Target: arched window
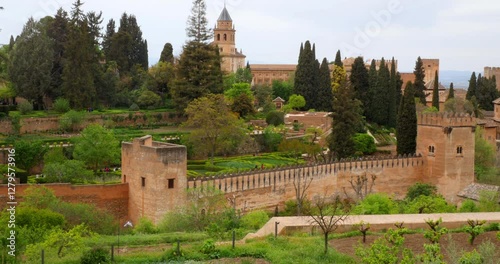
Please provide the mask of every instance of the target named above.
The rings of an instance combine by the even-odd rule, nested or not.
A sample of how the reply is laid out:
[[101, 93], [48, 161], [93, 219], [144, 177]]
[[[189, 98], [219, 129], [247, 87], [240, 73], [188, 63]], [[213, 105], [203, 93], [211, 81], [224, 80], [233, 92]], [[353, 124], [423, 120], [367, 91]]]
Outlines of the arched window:
[[220, 34], [217, 34], [217, 41], [220, 41]]
[[227, 34], [224, 34], [223, 39], [225, 41], [227, 41]]

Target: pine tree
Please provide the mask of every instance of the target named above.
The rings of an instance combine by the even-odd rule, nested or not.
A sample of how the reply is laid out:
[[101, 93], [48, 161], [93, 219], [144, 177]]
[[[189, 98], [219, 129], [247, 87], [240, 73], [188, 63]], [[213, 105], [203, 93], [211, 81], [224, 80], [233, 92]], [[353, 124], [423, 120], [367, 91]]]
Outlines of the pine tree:
[[319, 68], [312, 49], [310, 41], [306, 41], [304, 45], [301, 45], [301, 51], [299, 57], [299, 62], [295, 74], [294, 93], [303, 96], [306, 101], [305, 109], [310, 109], [314, 108], [314, 102], [317, 97], [317, 93], [316, 89], [318, 84], [319, 76]]
[[473, 72], [470, 78], [469, 82], [468, 91], [467, 89], [466, 99], [469, 100], [474, 96], [476, 96], [476, 91], [477, 81], [475, 72]]
[[193, 3], [192, 13], [188, 20], [188, 27], [186, 31], [190, 39], [183, 47], [183, 51], [179, 59], [176, 70], [176, 80], [174, 85], [171, 90], [171, 94], [172, 98], [176, 104], [177, 111], [183, 111], [192, 100], [202, 97], [210, 93], [216, 94], [223, 92], [223, 79], [221, 67], [221, 60], [218, 48], [207, 43], [210, 35], [210, 31], [207, 27], [205, 4], [204, 0], [195, 0]]
[[166, 43], [163, 48], [162, 52], [161, 53], [160, 60], [158, 61], [162, 62], [166, 62], [172, 64], [174, 63], [173, 48], [171, 43]]
[[69, 19], [66, 12], [61, 7], [57, 12], [54, 18], [47, 31], [47, 35], [51, 38], [53, 45], [54, 55], [53, 62], [53, 66], [51, 76], [51, 87], [48, 96], [54, 100], [62, 95], [62, 84], [63, 82], [62, 77], [64, 66], [63, 60], [65, 51], [65, 45], [67, 41], [69, 28]]
[[116, 27], [115, 22], [113, 19], [110, 19], [106, 27], [106, 31], [103, 37], [102, 46], [102, 50], [107, 58], [110, 53], [112, 42], [113, 37], [116, 32], [115, 31]]
[[325, 111], [330, 112], [332, 109], [333, 95], [331, 87], [331, 79], [328, 60], [324, 58], [321, 64], [319, 72], [318, 97], [318, 101], [316, 107], [317, 111]]
[[367, 102], [368, 104], [366, 108], [368, 109], [366, 112], [366, 117], [368, 121], [374, 121], [374, 112], [373, 107], [374, 109], [374, 102], [373, 104], [375, 94], [378, 89], [378, 74], [376, 66], [376, 61], [372, 59], [368, 74], [369, 78], [369, 83], [368, 98], [369, 98]]
[[424, 80], [425, 78], [425, 74], [424, 70], [423, 63], [420, 57], [418, 57], [415, 68], [414, 72], [415, 78], [414, 86], [415, 92], [415, 97], [418, 97], [423, 105], [426, 105], [425, 84]]
[[369, 76], [368, 71], [365, 66], [363, 57], [357, 57], [354, 61], [352, 66], [351, 73], [350, 77], [349, 77], [351, 85], [355, 93], [355, 97], [362, 103], [363, 112], [365, 116], [367, 115], [370, 97], [369, 96]]
[[432, 106], [434, 107], [438, 110], [440, 109], [439, 102], [439, 84], [438, 73], [436, 69], [435, 74], [435, 79], [433, 85], [433, 89]]
[[331, 116], [332, 118], [332, 132], [328, 139], [329, 148], [336, 159], [351, 157], [355, 152], [355, 145], [352, 137], [357, 133], [356, 128], [358, 128], [362, 120], [361, 111], [361, 102], [354, 97], [354, 91], [345, 79], [340, 85], [334, 96], [333, 109]]
[[449, 92], [446, 100], [448, 101], [448, 100], [453, 98], [455, 97], [454, 95], [454, 91], [453, 82], [451, 82], [450, 85]]
[[188, 19], [188, 26], [186, 30], [188, 37], [193, 41], [199, 43], [203, 43], [207, 44], [207, 43], [212, 37], [212, 30], [208, 28], [208, 21], [206, 17], [206, 4], [204, 0], [194, 0], [192, 9], [191, 14]]
[[403, 97], [400, 104], [399, 111], [396, 134], [397, 134], [397, 151], [399, 155], [408, 154], [412, 154], [416, 153], [417, 122], [415, 99], [415, 92], [413, 84], [410, 82], [408, 82], [405, 89]]
[[334, 65], [338, 66], [343, 67], [343, 64], [340, 51], [339, 49], [336, 54], [335, 61], [334, 60]]

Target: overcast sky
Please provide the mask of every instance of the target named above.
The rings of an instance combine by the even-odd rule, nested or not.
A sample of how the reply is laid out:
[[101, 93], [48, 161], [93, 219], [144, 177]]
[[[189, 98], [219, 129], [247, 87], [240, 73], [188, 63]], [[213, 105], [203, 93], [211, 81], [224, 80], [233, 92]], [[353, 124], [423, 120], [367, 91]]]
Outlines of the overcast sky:
[[[490, 0], [339, 0], [226, 0], [226, 4], [237, 30], [237, 48], [242, 50], [250, 63], [266, 63], [271, 64], [296, 63], [301, 42], [308, 40], [316, 43], [317, 57], [333, 60], [337, 50], [340, 49], [343, 57], [362, 55], [367, 59], [394, 56], [399, 62], [399, 70], [403, 72], [412, 70], [417, 56], [424, 58], [440, 58], [440, 70], [455, 70], [482, 71], [485, 66], [500, 66], [500, 1]], [[84, 11], [102, 11], [104, 16], [103, 29], [110, 17], [118, 21], [123, 12], [136, 15], [144, 37], [148, 40], [150, 64], [154, 64], [158, 59], [164, 44], [168, 42], [173, 43], [175, 55], [179, 55], [186, 40], [185, 28], [192, 4], [192, 0], [123, 0], [119, 1], [99, 0], [85, 0]], [[8, 43], [10, 35], [19, 35], [26, 20], [31, 16], [38, 18], [48, 15], [54, 15], [60, 6], [69, 11], [73, 0], [5, 0], [0, 3], [6, 9], [0, 12], [0, 43]], [[215, 24], [224, 4], [224, 0], [207, 0], [207, 14], [211, 28]]]

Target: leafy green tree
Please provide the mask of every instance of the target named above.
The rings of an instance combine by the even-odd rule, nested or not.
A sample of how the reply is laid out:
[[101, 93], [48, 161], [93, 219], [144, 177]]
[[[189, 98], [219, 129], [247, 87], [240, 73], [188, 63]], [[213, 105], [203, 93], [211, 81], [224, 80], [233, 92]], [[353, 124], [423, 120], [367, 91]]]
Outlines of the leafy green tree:
[[255, 85], [257, 86], [253, 87], [255, 98], [257, 102], [256, 105], [257, 108], [262, 109], [264, 113], [268, 113], [268, 112], [276, 110], [274, 103], [271, 101], [275, 98], [273, 98], [273, 89], [271, 86], [267, 85]]
[[357, 133], [354, 137], [353, 139], [355, 144], [355, 148], [356, 152], [360, 152], [364, 154], [371, 154], [375, 152], [376, 151], [376, 147], [374, 139], [369, 135], [367, 134], [363, 134]]
[[454, 91], [453, 82], [451, 82], [450, 85], [449, 92], [446, 100], [448, 101], [450, 99], [455, 98]]
[[137, 99], [137, 104], [142, 107], [152, 107], [157, 106], [159, 105], [161, 101], [161, 97], [155, 93], [149, 90], [143, 90], [140, 94], [140, 95]]
[[272, 91], [273, 99], [279, 97], [280, 97], [286, 101], [288, 101], [290, 96], [293, 94], [293, 89], [294, 89], [293, 85], [294, 84], [289, 81], [273, 80], [272, 85]]
[[307, 145], [301, 141], [297, 139], [293, 139], [291, 140], [283, 140], [278, 146], [278, 151], [287, 153], [288, 154], [297, 159], [304, 153], [305, 153], [307, 149]]
[[469, 80], [469, 84], [467, 92], [466, 97], [467, 100], [471, 100], [472, 97], [477, 95], [476, 91], [477, 87], [477, 81], [475, 72], [473, 72]]
[[198, 153], [206, 154], [210, 157], [212, 162], [216, 154], [221, 153], [227, 153], [231, 142], [241, 142], [245, 135], [245, 129], [243, 125], [233, 113], [232, 114], [223, 96], [210, 94], [205, 97], [198, 98], [189, 104], [185, 111], [188, 117], [187, 121], [183, 123], [183, 126], [193, 128], [192, 132], [189, 136], [189, 141], [193, 143]]
[[370, 101], [369, 92], [369, 87], [370, 87], [368, 70], [366, 68], [363, 57], [357, 57], [354, 61], [352, 66], [351, 73], [349, 79], [352, 86], [355, 92], [355, 96], [362, 104], [363, 112], [366, 117], [368, 112], [370, 111], [369, 106], [369, 99]]
[[274, 125], [270, 125], [269, 126], [265, 128], [263, 134], [264, 140], [264, 144], [266, 151], [272, 152], [277, 151], [279, 145], [283, 139], [283, 136]]
[[44, 109], [45, 107], [43, 99], [48, 93], [51, 87], [51, 73], [53, 65], [53, 56], [52, 41], [45, 33], [42, 24], [30, 18], [23, 28], [22, 34], [18, 37], [13, 49], [10, 53], [10, 63], [8, 68], [10, 81], [12, 82], [15, 93], [33, 103], [35, 109]]
[[250, 84], [252, 83], [253, 75], [252, 75], [250, 67], [247, 67], [243, 68], [239, 68], [236, 72], [235, 77], [235, 81], [238, 83], [246, 83]]
[[43, 173], [47, 182], [70, 183], [86, 183], [92, 178], [93, 174], [92, 170], [87, 170], [83, 161], [75, 160], [66, 160], [62, 162], [58, 162], [50, 163], [44, 165]]
[[306, 102], [305, 109], [314, 109], [317, 101], [317, 91], [319, 76], [319, 66], [317, 63], [314, 52], [310, 42], [306, 40], [305, 44], [301, 44], [300, 52], [299, 57], [297, 68], [295, 73], [294, 92], [296, 94], [303, 96]]
[[355, 153], [355, 145], [353, 137], [356, 133], [356, 129], [361, 122], [361, 103], [354, 97], [354, 93], [351, 86], [344, 80], [334, 95], [333, 111], [331, 115], [332, 119], [332, 132], [328, 140], [328, 145], [334, 156], [339, 159], [349, 157]]
[[415, 97], [419, 98], [421, 103], [426, 106], [425, 84], [424, 80], [425, 76], [425, 73], [423, 63], [420, 57], [420, 55], [417, 59], [414, 72], [415, 78], [415, 80], [413, 84], [415, 91]]
[[425, 196], [432, 196], [437, 194], [437, 187], [433, 185], [425, 183], [421, 183], [417, 182], [408, 188], [408, 191], [405, 198], [411, 201], [417, 198], [422, 195]]
[[315, 109], [319, 111], [325, 111], [330, 112], [332, 109], [333, 95], [331, 87], [331, 79], [328, 60], [324, 58], [321, 64], [319, 72], [318, 91], [318, 95], [317, 99], [319, 100], [317, 104]]
[[482, 128], [478, 127], [475, 132], [475, 142], [474, 159], [475, 171], [478, 179], [481, 180], [488, 175], [494, 175], [496, 172], [495, 167], [496, 157], [496, 153], [495, 149], [484, 137], [484, 132]]
[[306, 104], [306, 102], [303, 96], [294, 94], [292, 94], [289, 99], [288, 104], [288, 106], [292, 109], [298, 109], [304, 107]]
[[174, 64], [173, 47], [171, 43], [166, 43], [163, 48], [162, 52], [161, 53], [160, 60], [158, 61], [172, 64]]
[[435, 79], [433, 85], [433, 89], [432, 106], [435, 107], [439, 112], [439, 84], [438, 73], [436, 69], [435, 74]]
[[404, 212], [410, 214], [418, 214], [441, 213], [452, 213], [456, 211], [455, 207], [447, 203], [445, 199], [441, 196], [433, 195], [428, 196], [426, 195], [420, 195], [414, 199], [404, 206]]
[[253, 97], [249, 97], [246, 93], [243, 93], [236, 97], [231, 105], [231, 111], [238, 113], [240, 117], [245, 117], [249, 115], [255, 114], [254, 102]]
[[119, 162], [120, 154], [120, 146], [119, 142], [114, 136], [113, 132], [97, 124], [92, 124], [83, 130], [80, 137], [75, 144], [73, 155], [75, 159], [85, 162], [88, 168], [94, 171], [94, 175], [97, 175], [98, 170], [106, 166], [110, 166]]
[[399, 155], [408, 154], [414, 154], [416, 151], [417, 122], [415, 100], [415, 94], [413, 84], [410, 82], [408, 82], [405, 89], [404, 95], [402, 99], [400, 104], [398, 120], [396, 132], [397, 136], [397, 151]]
[[64, 131], [70, 132], [79, 130], [86, 116], [86, 112], [82, 111], [79, 111], [71, 110], [61, 116], [59, 120], [59, 124], [60, 128]]
[[445, 109], [445, 112], [456, 113], [467, 113], [471, 116], [474, 112], [474, 108], [471, 102], [467, 101], [460, 97], [456, 97], [448, 99], [447, 100], [444, 105]]
[[357, 214], [373, 215], [382, 214], [392, 214], [398, 212], [397, 204], [387, 195], [382, 193], [374, 193], [366, 196], [364, 200], [363, 200], [354, 208], [353, 212]]
[[284, 113], [279, 111], [272, 111], [268, 113], [266, 117], [266, 122], [268, 125], [277, 126], [284, 124]]
[[65, 113], [69, 111], [70, 109], [70, 104], [68, 100], [64, 98], [59, 98], [55, 100], [53, 104], [53, 108], [56, 112], [61, 113]]
[[257, 230], [263, 226], [264, 224], [268, 222], [269, 218], [268, 213], [262, 210], [256, 210], [258, 211], [253, 211], [246, 214], [241, 218], [241, 226], [250, 230]]
[[232, 85], [232, 87], [224, 92], [224, 95], [231, 101], [236, 100], [234, 99], [238, 97], [242, 94], [246, 94], [245, 95], [250, 98], [253, 99], [253, 94], [251, 90], [250, 84], [246, 83], [236, 83]]
[[149, 80], [148, 85], [148, 89], [162, 96], [166, 97], [170, 96], [170, 91], [175, 79], [175, 70], [173, 64], [167, 63], [161, 61], [155, 65], [151, 66], [148, 71]]
[[23, 169], [29, 172], [32, 168], [41, 163], [45, 154], [48, 150], [48, 147], [41, 141], [37, 141], [17, 140], [14, 144], [14, 148], [16, 152], [16, 156], [23, 158], [16, 159], [16, 163], [15, 163], [18, 168]]

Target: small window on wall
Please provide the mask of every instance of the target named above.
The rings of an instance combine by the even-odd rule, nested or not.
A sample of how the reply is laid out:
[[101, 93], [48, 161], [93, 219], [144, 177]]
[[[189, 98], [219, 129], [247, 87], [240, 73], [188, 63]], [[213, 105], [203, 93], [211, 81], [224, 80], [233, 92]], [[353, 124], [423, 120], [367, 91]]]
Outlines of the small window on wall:
[[220, 41], [220, 34], [217, 34], [217, 41]]
[[458, 146], [457, 149], [457, 155], [460, 155], [460, 157], [463, 153], [463, 147], [462, 146]]
[[168, 189], [173, 189], [174, 187], [174, 180], [176, 179], [168, 179]]
[[429, 154], [431, 154], [431, 155], [435, 153], [435, 147], [433, 146], [429, 146]]
[[145, 187], [146, 183], [146, 181], [145, 177], [141, 177], [141, 186], [144, 187]]
[[123, 182], [126, 183], [127, 181], [127, 177], [125, 174], [123, 177]]
[[224, 34], [223, 36], [223, 40], [226, 41], [227, 41], [227, 34]]

